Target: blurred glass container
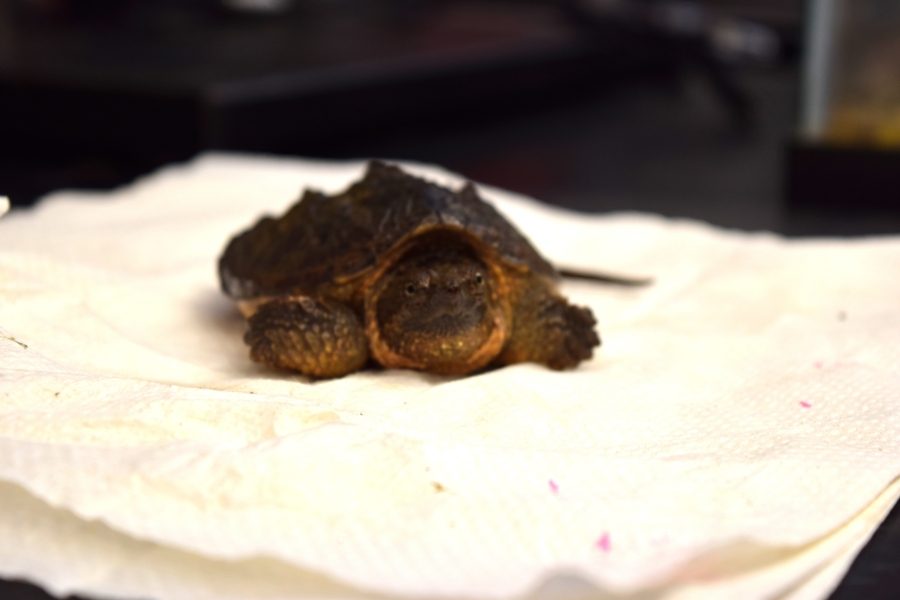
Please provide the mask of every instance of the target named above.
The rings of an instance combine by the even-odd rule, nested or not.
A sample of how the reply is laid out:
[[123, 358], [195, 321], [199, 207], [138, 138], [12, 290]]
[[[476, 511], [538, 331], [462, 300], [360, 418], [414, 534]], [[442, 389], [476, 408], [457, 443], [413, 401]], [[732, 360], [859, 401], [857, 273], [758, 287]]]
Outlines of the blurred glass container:
[[807, 142], [843, 147], [900, 148], [900, 0], [811, 0], [809, 4], [807, 47], [804, 69], [802, 119], [804, 136]]

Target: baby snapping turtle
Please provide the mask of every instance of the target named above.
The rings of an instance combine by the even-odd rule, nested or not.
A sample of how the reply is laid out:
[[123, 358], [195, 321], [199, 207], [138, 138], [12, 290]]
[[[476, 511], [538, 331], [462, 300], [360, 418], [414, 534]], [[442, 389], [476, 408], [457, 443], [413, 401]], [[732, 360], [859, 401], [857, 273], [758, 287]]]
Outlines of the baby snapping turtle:
[[468, 183], [456, 192], [408, 174], [395, 166], [372, 160], [363, 178], [332, 197], [309, 189], [281, 218], [266, 217], [230, 241], [218, 263], [222, 290], [236, 300], [250, 324], [244, 337], [254, 361], [320, 378], [336, 377], [361, 369], [370, 358], [385, 367], [417, 369], [441, 374], [465, 374], [490, 366], [534, 361], [556, 369], [569, 368], [590, 357], [600, 342], [591, 310], [570, 304], [557, 292], [557, 271]]

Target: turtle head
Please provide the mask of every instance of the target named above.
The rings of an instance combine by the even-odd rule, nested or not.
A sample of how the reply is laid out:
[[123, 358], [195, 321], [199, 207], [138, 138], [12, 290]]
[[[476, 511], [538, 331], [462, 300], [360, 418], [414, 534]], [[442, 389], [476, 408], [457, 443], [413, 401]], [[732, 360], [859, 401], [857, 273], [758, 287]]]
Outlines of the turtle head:
[[367, 303], [367, 327], [377, 329], [376, 335], [370, 337], [373, 341], [373, 353], [384, 366], [411, 367], [441, 373], [467, 373], [482, 367], [498, 353], [506, 336], [504, 313], [498, 305], [498, 283], [491, 269], [470, 247], [458, 241], [443, 238], [412, 246], [382, 275]]

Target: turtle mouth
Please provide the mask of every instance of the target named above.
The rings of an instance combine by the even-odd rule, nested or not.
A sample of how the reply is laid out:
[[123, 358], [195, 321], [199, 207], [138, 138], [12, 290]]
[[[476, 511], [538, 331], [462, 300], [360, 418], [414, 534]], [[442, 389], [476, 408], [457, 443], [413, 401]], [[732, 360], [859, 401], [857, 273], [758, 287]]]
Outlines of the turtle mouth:
[[426, 322], [415, 325], [409, 324], [403, 332], [386, 340], [395, 352], [428, 369], [438, 368], [444, 370], [448, 367], [465, 363], [472, 356], [479, 351], [490, 336], [493, 328], [490, 320], [478, 319], [468, 315], [455, 315], [445, 314], [430, 319]]
[[493, 322], [485, 305], [463, 303], [465, 306], [425, 305], [404, 313], [401, 318], [391, 319], [382, 324], [380, 329], [383, 340], [391, 350], [421, 368], [445, 370], [463, 364], [483, 346], [493, 330]]
[[467, 332], [481, 323], [484, 317], [483, 311], [471, 310], [452, 310], [429, 315], [417, 324], [410, 324], [410, 329], [417, 330], [423, 333], [446, 336]]

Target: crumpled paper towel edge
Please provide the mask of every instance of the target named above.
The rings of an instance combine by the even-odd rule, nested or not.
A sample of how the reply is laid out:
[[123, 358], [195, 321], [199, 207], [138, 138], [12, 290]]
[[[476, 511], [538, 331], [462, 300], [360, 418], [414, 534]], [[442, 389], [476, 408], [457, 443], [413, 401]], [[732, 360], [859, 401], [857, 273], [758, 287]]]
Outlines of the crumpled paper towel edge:
[[868, 520], [868, 529], [860, 534], [858, 538], [849, 543], [840, 554], [834, 557], [802, 581], [785, 593], [784, 600], [811, 600], [825, 597], [835, 589], [850, 569], [862, 549], [871, 539], [881, 524], [888, 516], [900, 498], [900, 478], [893, 483], [895, 498], [891, 501], [886, 501], [877, 513], [873, 511]]
[[[735, 575], [734, 579], [723, 578], [706, 590], [694, 585], [685, 586], [683, 595], [685, 599], [701, 597], [701, 591], [713, 597], [751, 597], [756, 589], [755, 579], [763, 577], [781, 578], [781, 585], [771, 584], [768, 589], [779, 590], [771, 597], [796, 599], [817, 598], [824, 597], [837, 585], [852, 563], [858, 552], [869, 540], [900, 498], [900, 476], [893, 481], [867, 505], [857, 512], [854, 516], [819, 538], [797, 547], [770, 547], [784, 553], [756, 569], [751, 568]], [[807, 563], [802, 568], [794, 566], [799, 562]], [[682, 596], [676, 592], [675, 598], [681, 600]], [[798, 570], [802, 573], [799, 578], [796, 574]]]
[[[80, 537], [77, 559], [89, 561], [104, 558], [90, 555], [99, 546], [108, 545], [114, 548], [118, 560], [126, 552], [131, 554], [121, 561], [126, 564], [137, 565], [146, 572], [138, 580], [144, 579], [148, 573], [166, 578], [169, 573], [191, 562], [198, 563], [200, 567], [219, 569], [218, 579], [226, 581], [236, 571], [245, 570], [253, 563], [270, 566], [277, 571], [295, 573], [298, 581], [306, 578], [322, 587], [323, 596], [333, 600], [345, 598], [376, 598], [372, 595], [349, 594], [350, 588], [319, 574], [268, 558], [254, 558], [232, 561], [211, 558], [170, 546], [136, 538], [110, 527], [99, 520], [85, 520], [66, 508], [52, 506], [19, 484], [3, 480], [0, 490], [0, 531], [11, 528], [7, 519], [21, 522], [27, 520], [40, 524], [22, 544], [31, 543], [45, 551], [37, 567], [28, 564], [28, 553], [19, 548], [0, 548], [0, 557], [5, 551], [13, 557], [0, 562], [0, 576], [28, 580], [56, 595], [86, 594], [97, 597], [124, 598], [148, 598], [148, 590], [144, 587], [120, 583], [110, 586], [107, 578], [128, 571], [108, 562], [100, 568], [93, 568], [90, 576], [78, 581], [67, 580], [65, 576], [50, 581], [42, 576], [41, 569], [46, 571], [48, 555], [54, 563], [49, 568], [53, 570], [72, 569], [71, 558], [58, 551], [51, 542], [58, 541], [60, 530], [69, 533], [74, 529]], [[180, 595], [160, 595], [158, 590], [152, 597], [197, 599], [196, 590]], [[11, 497], [27, 504], [25, 510], [11, 510], [8, 503]], [[213, 590], [203, 597], [213, 599], [222, 597], [222, 592]], [[17, 559], [19, 564], [11, 567], [10, 561]], [[125, 581], [134, 577], [133, 573], [124, 577]], [[197, 576], [197, 580], [205, 578], [202, 572]], [[296, 582], [290, 582], [292, 589], [296, 589]], [[188, 568], [199, 567], [195, 563]]]
[[[554, 579], [576, 579], [582, 591], [589, 589], [592, 597], [625, 598], [642, 598], [647, 594], [657, 597], [678, 599], [731, 594], [745, 586], [754, 589], [758, 577], [776, 578], [782, 581], [768, 587], [783, 590], [777, 597], [803, 600], [824, 596], [837, 585], [859, 551], [871, 537], [900, 497], [900, 478], [897, 478], [869, 504], [863, 507], [851, 518], [820, 538], [798, 547], [759, 547], [766, 551], [778, 551], [778, 558], [758, 564], [754, 561], [735, 565], [726, 576], [678, 582], [676, 570], [665, 580], [632, 590], [610, 590], [587, 574], [559, 568], [540, 574], [520, 584], [517, 591], [501, 597], [522, 600], [565, 597], [554, 592]], [[223, 569], [228, 572], [259, 562], [274, 565], [327, 588], [326, 598], [337, 599], [427, 598], [428, 596], [399, 594], [391, 590], [366, 589], [336, 573], [327, 573], [267, 556], [249, 556], [235, 560], [221, 559], [168, 542], [149, 539], [127, 533], [100, 519], [85, 518], [66, 507], [54, 505], [30, 490], [26, 484], [3, 478], [4, 483], [21, 489], [45, 513], [78, 521], [89, 535], [112, 535], [121, 543], [135, 544], [175, 553], [180, 556], [204, 561], [210, 567]], [[73, 583], [68, 585], [44, 580], [38, 572], [12, 568], [0, 564], [0, 573], [7, 577], [21, 577], [34, 581], [59, 595], [85, 593], [100, 596], [114, 596], [121, 591], [128, 597], [142, 594], [125, 590], [111, 591], [102, 587]], [[721, 549], [715, 547], [702, 555], [691, 559], [681, 567], [690, 571], [693, 565], [711, 558], [715, 560]], [[184, 596], [164, 596], [175, 599], [196, 597], [192, 593]], [[798, 568], [802, 574], [798, 582], [796, 575]], [[217, 593], [211, 592], [208, 597], [216, 599]], [[808, 564], [797, 567], [798, 560]]]
[[[127, 537], [175, 549], [192, 554], [206, 557], [211, 560], [234, 561], [264, 557], [290, 565], [295, 568], [323, 574], [357, 589], [367, 589], [351, 577], [345, 577], [341, 572], [318, 568], [286, 559], [276, 555], [248, 553], [225, 556], [206, 552], [201, 548], [189, 545], [182, 545], [165, 536], [156, 537], [132, 530], [95, 514], [84, 513], [57, 498], [48, 497], [45, 492], [25, 478], [19, 477], [13, 472], [0, 476], [0, 480], [15, 483], [52, 507], [70, 511], [85, 522], [98, 522]], [[761, 565], [756, 562], [732, 568], [732, 572], [745, 573], [754, 569], [776, 566], [781, 562], [790, 561], [797, 554], [827, 538], [853, 520], [874, 502], [883, 496], [885, 491], [898, 481], [894, 478], [885, 482], [885, 487], [867, 502], [857, 507], [853, 517], [829, 530], [806, 544], [797, 547], [759, 544], [755, 542], [748, 542], [748, 546], [753, 546], [761, 552], [776, 551], [779, 560], [770, 560]], [[726, 553], [741, 546], [741, 540], [737, 539], [721, 546], [715, 547], [683, 563], [685, 568], [702, 569], [706, 561], [715, 559], [716, 553]], [[516, 587], [503, 595], [491, 594], [491, 597], [510, 597], [519, 596], [535, 585], [540, 585], [554, 570], [550, 570], [518, 583]], [[666, 574], [655, 582], [648, 582], [650, 587], [666, 588], [670, 586], [671, 578]], [[592, 583], [600, 589], [611, 589], [607, 582], [595, 578]], [[641, 588], [628, 589], [614, 589], [618, 593], [633, 593]], [[387, 587], [382, 593], [402, 593]], [[584, 573], [583, 578], [591, 578], [590, 573]], [[871, 535], [878, 523], [866, 534]], [[407, 593], [404, 597], [416, 597]], [[22, 348], [13, 350], [25, 352]]]

